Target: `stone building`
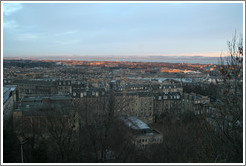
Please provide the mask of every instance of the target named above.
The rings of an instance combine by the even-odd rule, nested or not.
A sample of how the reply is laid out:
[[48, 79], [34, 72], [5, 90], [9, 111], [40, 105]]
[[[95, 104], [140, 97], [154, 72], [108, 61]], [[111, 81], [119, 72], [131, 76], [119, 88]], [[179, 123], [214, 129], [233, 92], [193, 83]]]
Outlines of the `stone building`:
[[181, 112], [182, 108], [182, 96], [180, 92], [157, 92], [159, 93], [155, 93], [154, 111], [154, 116], [153, 114], [154, 120], [154, 122], [158, 122], [158, 121], [162, 120], [162, 115], [163, 117], [166, 113], [171, 114], [177, 114]]
[[178, 81], [173, 80], [169, 79], [167, 80], [165, 80], [160, 83], [153, 84], [152, 87], [152, 92], [166, 92], [164, 93], [173, 92], [179, 92], [181, 95], [183, 92], [183, 88], [180, 82]]
[[163, 141], [163, 135], [157, 131], [153, 129], [152, 129], [145, 123], [139, 119], [135, 117], [131, 116], [124, 116], [120, 119], [123, 120], [124, 124], [129, 128], [130, 136], [132, 142], [136, 147], [138, 150], [144, 149], [151, 145], [156, 144], [161, 144]]
[[124, 92], [122, 93], [116, 93], [115, 96], [115, 114], [118, 115], [123, 115], [134, 116], [142, 120], [146, 123], [151, 123], [153, 122], [154, 102], [154, 97], [152, 93], [148, 92], [130, 92], [126, 93]]
[[184, 93], [183, 99], [182, 102], [182, 107], [184, 111], [192, 111], [196, 114], [201, 114], [208, 113], [210, 106], [210, 98], [207, 96], [205, 96], [193, 93]]
[[71, 104], [72, 100], [71, 97], [63, 96], [58, 96], [36, 97], [37, 96], [27, 97], [27, 96], [22, 99], [20, 104], [17, 109], [13, 113], [13, 121], [14, 129], [17, 134], [19, 138], [24, 138], [35, 137], [39, 138], [44, 137], [49, 137], [52, 132], [58, 128], [70, 129], [78, 133], [79, 126], [78, 115], [73, 109]]
[[17, 86], [11, 85], [5, 85], [3, 88], [3, 112], [2, 116], [3, 114], [4, 127], [7, 127], [4, 125], [8, 125], [5, 123], [12, 119], [12, 115], [14, 110], [16, 106], [16, 103], [18, 99], [18, 93]]
[[37, 80], [11, 80], [11, 83], [8, 83], [12, 85], [17, 85], [18, 86], [19, 94], [20, 99], [21, 99], [26, 96], [34, 96], [47, 95], [58, 94], [56, 82], [54, 81], [46, 81], [35, 79]]
[[72, 85], [70, 80], [58, 80], [57, 91], [58, 89], [58, 94], [61, 95], [71, 95], [72, 93]]
[[106, 117], [109, 110], [109, 94], [105, 92], [106, 91], [102, 88], [92, 88], [88, 89], [84, 88], [74, 88], [72, 94], [72, 96], [75, 108], [79, 114], [80, 116], [80, 123], [82, 126], [86, 124], [90, 125], [94, 124], [94, 125], [102, 123], [103, 121]]

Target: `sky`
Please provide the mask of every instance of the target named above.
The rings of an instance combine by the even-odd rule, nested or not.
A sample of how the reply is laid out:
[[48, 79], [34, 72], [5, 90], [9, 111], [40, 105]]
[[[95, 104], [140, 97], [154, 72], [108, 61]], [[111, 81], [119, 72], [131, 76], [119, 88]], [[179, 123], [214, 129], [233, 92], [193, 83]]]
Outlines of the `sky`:
[[11, 3], [3, 2], [3, 57], [70, 56], [149, 56], [153, 55], [158, 56], [172, 55], [181, 56], [218, 56], [223, 52], [227, 50], [227, 41], [231, 39], [236, 30], [238, 34], [243, 33], [243, 3]]

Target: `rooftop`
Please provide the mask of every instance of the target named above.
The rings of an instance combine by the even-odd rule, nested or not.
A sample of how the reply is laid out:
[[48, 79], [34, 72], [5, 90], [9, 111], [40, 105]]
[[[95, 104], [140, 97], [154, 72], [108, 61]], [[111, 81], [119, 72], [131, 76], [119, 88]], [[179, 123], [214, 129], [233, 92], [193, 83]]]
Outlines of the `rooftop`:
[[123, 117], [122, 120], [131, 128], [136, 130], [149, 129], [151, 128], [145, 123], [139, 119], [135, 117], [131, 116], [129, 117]]
[[3, 103], [4, 103], [9, 99], [11, 92], [15, 90], [17, 86], [13, 85], [14, 86], [4, 86], [3, 89]]

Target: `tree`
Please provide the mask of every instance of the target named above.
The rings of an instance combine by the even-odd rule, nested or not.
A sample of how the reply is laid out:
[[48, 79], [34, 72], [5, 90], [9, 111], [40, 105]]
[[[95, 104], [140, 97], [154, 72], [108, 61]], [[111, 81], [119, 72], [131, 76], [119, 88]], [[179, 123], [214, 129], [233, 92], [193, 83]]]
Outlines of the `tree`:
[[217, 81], [219, 87], [217, 92], [218, 94], [218, 100], [214, 106], [215, 110], [212, 116], [216, 129], [220, 133], [219, 137], [220, 141], [225, 143], [221, 145], [228, 148], [220, 151], [224, 159], [228, 162], [242, 162], [243, 158], [243, 38], [235, 33], [231, 41], [228, 41], [228, 51], [226, 56], [220, 58], [220, 74], [221, 82]]
[[78, 117], [77, 112], [70, 110], [64, 110], [61, 108], [58, 110], [56, 109], [49, 112], [47, 116], [47, 129], [48, 139], [50, 143], [50, 144], [55, 145], [52, 147], [58, 150], [59, 154], [58, 161], [61, 162], [70, 162], [76, 159], [77, 146], [78, 128]]
[[27, 143], [23, 146], [24, 156], [24, 162], [70, 162], [76, 160], [76, 153], [78, 130], [78, 116], [76, 112], [72, 110], [70, 101], [64, 102], [62, 103], [51, 103], [53, 102], [44, 103], [40, 106], [34, 107], [30, 109], [25, 109], [14, 112], [14, 129], [17, 136], [20, 141], [26, 139], [28, 139]]

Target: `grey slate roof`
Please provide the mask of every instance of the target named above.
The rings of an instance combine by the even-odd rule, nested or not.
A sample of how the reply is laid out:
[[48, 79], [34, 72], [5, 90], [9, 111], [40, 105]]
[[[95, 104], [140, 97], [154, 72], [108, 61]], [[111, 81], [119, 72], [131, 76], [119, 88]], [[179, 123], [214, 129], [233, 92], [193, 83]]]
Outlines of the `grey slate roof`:
[[15, 90], [16, 88], [16, 86], [4, 86], [3, 89], [3, 103], [4, 103], [9, 99], [11, 92]]
[[131, 116], [129, 117], [122, 117], [122, 119], [125, 123], [129, 127], [136, 130], [149, 129], [151, 128], [145, 123], [139, 119], [135, 117]]

